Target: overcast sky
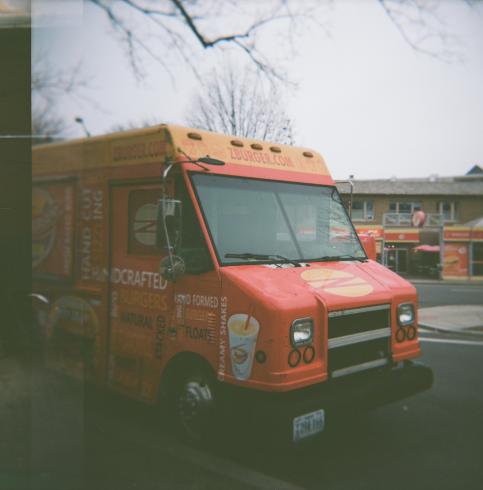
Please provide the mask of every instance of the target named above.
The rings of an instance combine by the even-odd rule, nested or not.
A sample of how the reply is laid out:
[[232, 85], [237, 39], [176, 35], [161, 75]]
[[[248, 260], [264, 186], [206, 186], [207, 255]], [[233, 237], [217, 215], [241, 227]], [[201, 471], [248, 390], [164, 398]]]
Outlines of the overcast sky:
[[[296, 38], [297, 55], [293, 55], [287, 65], [289, 76], [298, 81], [298, 89], [285, 94], [287, 110], [295, 126], [297, 144], [315, 149], [323, 155], [335, 178], [346, 178], [352, 173], [357, 178], [420, 177], [432, 175], [461, 175], [474, 165], [483, 163], [483, 6], [471, 9], [461, 1], [454, 0], [444, 3], [438, 12], [448, 31], [457, 37], [455, 48], [463, 61], [448, 63], [417, 52], [406, 43], [375, 0], [341, 0], [327, 10], [325, 18], [330, 35], [325, 30], [312, 28]], [[199, 83], [189, 69], [173, 67], [171, 71], [175, 81], [156, 63], [147, 63], [147, 78], [143, 84], [136, 83], [122, 50], [106, 18], [100, 10], [76, 0], [63, 1], [66, 16], [60, 22], [41, 18], [33, 32], [33, 53], [43, 52], [50, 66], [69, 70], [81, 61], [83, 78], [88, 79], [91, 88], [85, 93], [90, 102], [77, 98], [61, 98], [61, 115], [71, 122], [77, 116], [82, 116], [91, 134], [104, 134], [115, 124], [147, 119], [185, 125], [187, 111]], [[278, 31], [275, 36], [265, 35], [264, 44], [275, 59], [281, 55]], [[205, 73], [223, 58], [215, 54], [200, 52]], [[34, 0], [34, 13], [54, 3], [56, 14], [65, 12], [53, 0]], [[83, 136], [81, 128], [73, 123], [69, 137]]]

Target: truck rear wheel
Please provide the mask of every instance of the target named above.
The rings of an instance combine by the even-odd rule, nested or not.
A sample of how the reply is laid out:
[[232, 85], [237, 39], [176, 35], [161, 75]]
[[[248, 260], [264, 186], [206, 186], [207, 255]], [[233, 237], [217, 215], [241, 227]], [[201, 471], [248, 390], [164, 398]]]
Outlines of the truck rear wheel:
[[182, 437], [194, 443], [205, 442], [210, 439], [215, 428], [215, 411], [216, 407], [215, 396], [215, 385], [216, 381], [212, 373], [206, 368], [199, 364], [192, 364], [187, 366], [175, 377], [171, 397], [171, 411], [176, 421], [176, 428]]

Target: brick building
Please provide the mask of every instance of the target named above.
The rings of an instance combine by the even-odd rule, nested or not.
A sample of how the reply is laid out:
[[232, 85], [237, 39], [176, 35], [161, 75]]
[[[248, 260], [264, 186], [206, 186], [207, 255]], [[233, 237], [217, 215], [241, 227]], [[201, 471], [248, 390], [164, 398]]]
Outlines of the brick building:
[[[379, 259], [389, 267], [402, 274], [439, 274], [440, 269], [444, 277], [470, 277], [483, 276], [483, 224], [479, 221], [483, 216], [483, 169], [476, 165], [466, 175], [451, 177], [441, 177], [434, 175], [424, 178], [398, 179], [353, 180], [352, 219], [359, 232], [371, 233], [377, 238]], [[349, 185], [340, 183], [338, 186], [344, 200], [348, 201]], [[424, 225], [416, 222], [424, 215]], [[415, 213], [422, 210], [424, 214]]]

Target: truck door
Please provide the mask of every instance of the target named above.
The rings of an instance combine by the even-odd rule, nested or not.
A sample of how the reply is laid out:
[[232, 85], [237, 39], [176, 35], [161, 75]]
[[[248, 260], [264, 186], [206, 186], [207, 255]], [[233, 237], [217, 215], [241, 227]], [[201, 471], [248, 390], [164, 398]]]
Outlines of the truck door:
[[207, 246], [194, 205], [190, 197], [185, 182], [180, 174], [174, 179], [175, 195], [182, 203], [182, 229], [181, 244], [176, 253], [185, 261], [186, 271], [174, 284], [175, 292], [175, 316], [171, 339], [167, 341], [171, 343], [174, 336], [176, 340], [175, 349], [179, 351], [184, 350], [197, 353], [210, 362], [215, 366], [217, 358], [216, 344], [218, 333], [217, 327], [219, 322], [221, 283], [210, 256]]
[[111, 388], [137, 398], [152, 400], [157, 396], [161, 363], [165, 353], [164, 344], [167, 324], [173, 309], [173, 284], [165, 281], [159, 274], [159, 266], [161, 254], [155, 243], [157, 204], [161, 196], [160, 184], [112, 185], [110, 191], [110, 268], [111, 272], [110, 287], [110, 310], [108, 344], [108, 364], [107, 383]]

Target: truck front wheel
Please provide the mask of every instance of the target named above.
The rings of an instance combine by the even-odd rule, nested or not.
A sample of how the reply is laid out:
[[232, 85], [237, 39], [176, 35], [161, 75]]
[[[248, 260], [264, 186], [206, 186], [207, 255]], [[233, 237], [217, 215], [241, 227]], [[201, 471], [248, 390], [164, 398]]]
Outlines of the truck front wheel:
[[213, 375], [207, 369], [200, 365], [192, 365], [184, 369], [175, 379], [171, 399], [172, 412], [176, 421], [177, 428], [183, 437], [193, 442], [201, 442], [210, 439], [215, 428], [215, 380]]

